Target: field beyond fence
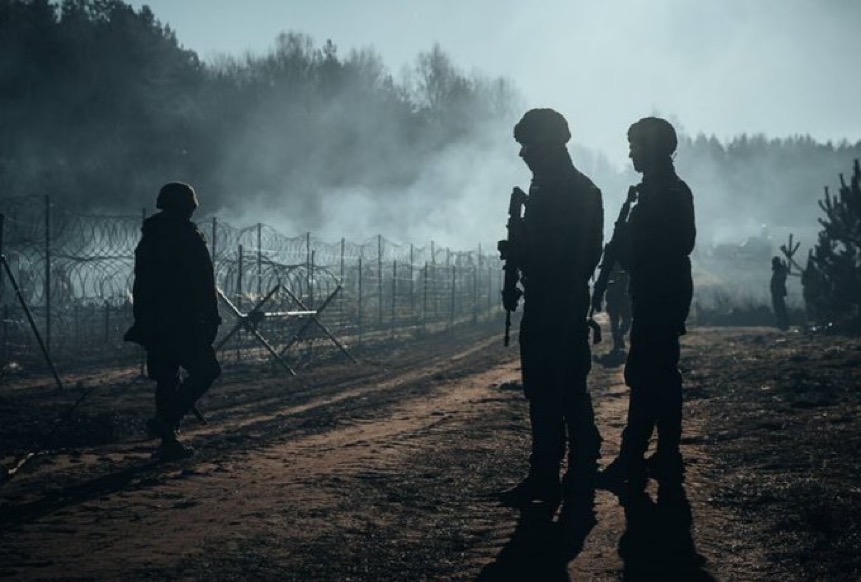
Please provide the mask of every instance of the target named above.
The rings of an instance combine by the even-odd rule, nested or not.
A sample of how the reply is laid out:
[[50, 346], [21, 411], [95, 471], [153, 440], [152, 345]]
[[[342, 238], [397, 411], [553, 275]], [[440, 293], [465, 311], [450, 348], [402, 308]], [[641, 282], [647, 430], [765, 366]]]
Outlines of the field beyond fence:
[[[244, 316], [256, 306], [267, 315], [253, 327], [287, 362], [319, 356], [338, 349], [322, 327], [295, 312], [319, 310], [319, 321], [340, 341], [353, 346], [383, 338], [427, 332], [498, 315], [502, 265], [496, 256], [476, 250], [458, 251], [434, 245], [397, 244], [380, 236], [361, 241], [322, 242], [309, 233], [291, 238], [262, 223], [241, 229], [214, 217], [196, 223], [206, 236], [215, 267], [216, 285], [225, 294], [219, 308], [224, 320], [217, 344], [240, 322], [230, 303]], [[142, 360], [142, 349], [121, 339], [132, 322], [131, 289], [133, 281], [134, 254], [145, 213], [137, 216], [96, 216], [53, 205], [49, 197], [0, 198], [0, 212], [4, 217], [0, 245], [49, 353], [60, 368], [88, 365], [132, 365]], [[5, 368], [43, 365], [39, 346], [6, 273], [0, 279], [0, 361]], [[249, 328], [242, 328], [223, 344], [220, 356], [227, 362], [271, 357], [264, 345]]]

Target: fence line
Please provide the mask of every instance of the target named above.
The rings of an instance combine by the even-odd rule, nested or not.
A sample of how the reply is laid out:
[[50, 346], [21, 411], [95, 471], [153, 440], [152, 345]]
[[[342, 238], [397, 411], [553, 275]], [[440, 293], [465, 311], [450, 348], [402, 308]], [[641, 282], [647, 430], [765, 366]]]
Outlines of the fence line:
[[[436, 245], [397, 244], [379, 235], [356, 243], [343, 238], [333, 244], [318, 239], [311, 233], [290, 237], [263, 223], [239, 229], [213, 216], [197, 223], [208, 239], [215, 268], [216, 284], [240, 310], [249, 309], [278, 284], [293, 292], [277, 291], [263, 308], [269, 313], [297, 310], [296, 298], [310, 309], [317, 309], [335, 292], [320, 320], [336, 335], [355, 345], [376, 338], [438, 330], [463, 322], [497, 315], [501, 278], [498, 258], [482, 254], [480, 247], [472, 251], [457, 251]], [[127, 363], [141, 357], [140, 350], [121, 341], [123, 333], [131, 323], [131, 292], [135, 248], [139, 240], [143, 216], [114, 216], [90, 215], [53, 205], [47, 197], [0, 198], [0, 211], [5, 217], [2, 249], [44, 336], [49, 350], [61, 366], [76, 363]], [[0, 279], [0, 306], [3, 315], [0, 331], [0, 363], [36, 361], [38, 350], [9, 286]], [[272, 317], [260, 323], [259, 331], [276, 344], [286, 344], [304, 322], [298, 318]], [[230, 361], [261, 357], [260, 345], [250, 334], [239, 332], [224, 346], [222, 357]], [[288, 357], [311, 357], [325, 341], [316, 327], [312, 325]], [[236, 320], [222, 305], [222, 335], [234, 327]]]

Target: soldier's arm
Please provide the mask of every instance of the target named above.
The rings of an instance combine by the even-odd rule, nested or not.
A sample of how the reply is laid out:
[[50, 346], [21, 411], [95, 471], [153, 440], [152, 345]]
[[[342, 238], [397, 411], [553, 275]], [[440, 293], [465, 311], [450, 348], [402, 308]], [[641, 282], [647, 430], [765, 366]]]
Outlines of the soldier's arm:
[[591, 214], [588, 225], [588, 235], [586, 243], [587, 247], [586, 263], [587, 271], [590, 277], [595, 270], [600, 261], [603, 248], [603, 231], [604, 213], [601, 190], [596, 187], [591, 191]]
[[193, 234], [189, 233], [186, 245], [186, 256], [184, 261], [188, 269], [187, 276], [191, 277], [188, 284], [193, 291], [192, 298], [194, 309], [204, 322], [210, 324], [217, 324], [222, 321], [218, 313], [218, 303], [213, 264], [205, 238], [201, 232], [196, 229]]
[[156, 315], [156, 299], [154, 295], [156, 291], [156, 257], [151, 239], [144, 235], [135, 250], [134, 279], [132, 291], [134, 321], [144, 326], [150, 323]]
[[665, 207], [660, 209], [655, 208], [655, 220], [654, 243], [656, 247], [653, 251], [664, 256], [688, 256], [693, 251], [696, 235], [695, 221], [692, 195], [687, 186], [683, 184], [670, 192]]

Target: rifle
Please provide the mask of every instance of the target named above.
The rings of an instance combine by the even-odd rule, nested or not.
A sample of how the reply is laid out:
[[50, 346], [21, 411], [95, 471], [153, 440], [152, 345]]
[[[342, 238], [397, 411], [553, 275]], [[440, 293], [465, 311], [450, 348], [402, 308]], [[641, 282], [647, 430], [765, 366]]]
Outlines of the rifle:
[[590, 314], [590, 321], [594, 312], [602, 312], [604, 299], [610, 276], [618, 259], [618, 250], [620, 234], [627, 224], [631, 205], [637, 198], [637, 186], [629, 186], [627, 197], [621, 208], [614, 226], [614, 230], [610, 241], [605, 245], [598, 277], [593, 287], [592, 302]]
[[527, 200], [527, 194], [518, 187], [514, 187], [510, 197], [507, 227], [507, 239], [498, 241], [497, 247], [501, 258], [505, 263], [503, 267], [504, 275], [504, 285], [501, 293], [504, 307], [506, 311], [504, 339], [504, 346], [509, 346], [510, 342], [511, 313], [516, 310], [519, 300], [523, 293], [518, 286], [520, 266], [517, 261], [522, 252], [521, 238], [523, 229], [523, 207]]

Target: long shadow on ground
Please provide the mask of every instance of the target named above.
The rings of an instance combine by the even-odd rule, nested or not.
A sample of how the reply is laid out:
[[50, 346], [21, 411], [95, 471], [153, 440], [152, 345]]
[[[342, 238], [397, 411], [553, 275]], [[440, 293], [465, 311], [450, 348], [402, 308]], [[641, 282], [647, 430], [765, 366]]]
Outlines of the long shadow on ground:
[[618, 552], [624, 563], [622, 579], [627, 581], [664, 580], [707, 581], [714, 582], [714, 578], [704, 570], [705, 560], [697, 551], [692, 537], [693, 517], [683, 484], [677, 483], [660, 483], [656, 502], [644, 491], [629, 491], [617, 492], [626, 516], [626, 530], [619, 541]]
[[544, 504], [529, 505], [522, 507], [520, 516], [512, 537], [503, 548], [495, 561], [484, 568], [476, 579], [482, 582], [513, 580], [570, 581], [568, 565], [582, 550], [586, 539], [596, 523], [595, 510], [595, 490], [587, 490], [564, 501], [558, 520], [554, 521], [555, 506], [549, 507]]

